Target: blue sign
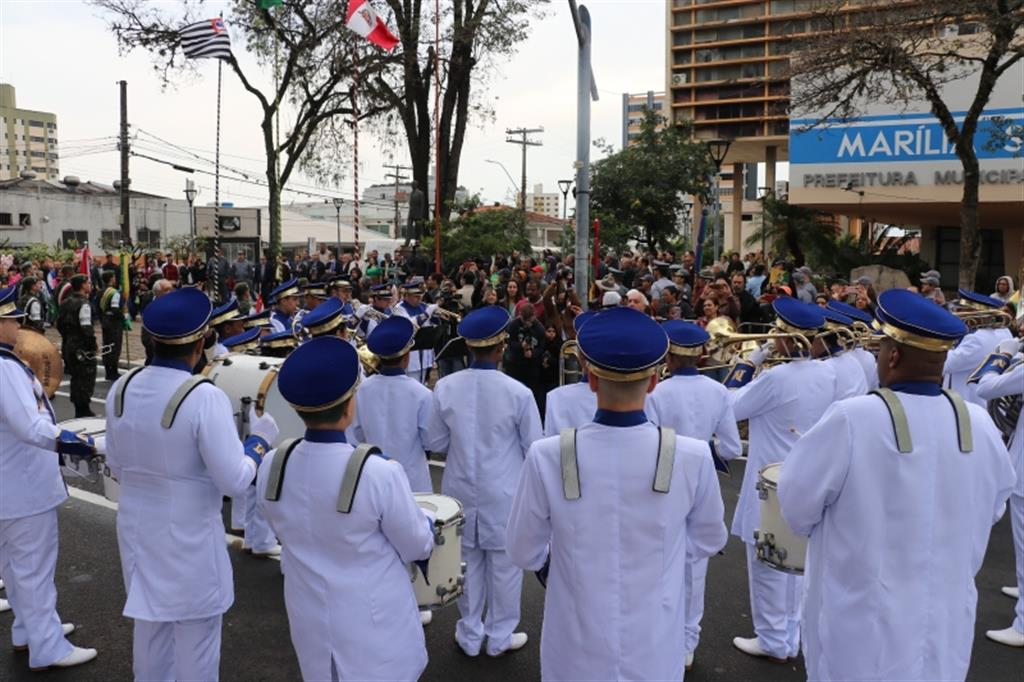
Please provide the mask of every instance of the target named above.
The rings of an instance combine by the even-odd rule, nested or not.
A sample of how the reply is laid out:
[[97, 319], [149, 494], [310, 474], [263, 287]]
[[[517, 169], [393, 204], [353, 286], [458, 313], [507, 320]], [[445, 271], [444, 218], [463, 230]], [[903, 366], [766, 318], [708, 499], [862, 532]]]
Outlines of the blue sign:
[[[814, 123], [814, 119], [793, 119], [790, 124], [790, 162], [796, 164], [872, 163], [957, 160], [953, 144], [948, 141], [940, 124], [931, 114], [900, 114], [888, 116], [870, 116], [854, 119], [847, 124], [836, 123], [808, 129], [801, 129]], [[1020, 157], [1024, 143], [1020, 135], [1024, 127], [1024, 108], [988, 111], [979, 122], [974, 142], [978, 159], [1006, 159]], [[957, 121], [962, 121], [965, 112], [956, 112]], [[999, 128], [1004, 129], [1004, 134], [999, 134]]]

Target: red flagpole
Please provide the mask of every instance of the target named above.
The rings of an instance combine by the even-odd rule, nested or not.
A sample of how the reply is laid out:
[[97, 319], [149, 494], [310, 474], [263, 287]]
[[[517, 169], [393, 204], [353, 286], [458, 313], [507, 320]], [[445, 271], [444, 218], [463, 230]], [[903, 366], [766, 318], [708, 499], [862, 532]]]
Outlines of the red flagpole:
[[440, 60], [439, 56], [440, 34], [440, 0], [435, 0], [435, 131], [435, 200], [434, 204], [435, 216], [435, 273], [441, 273], [441, 178], [440, 89]]

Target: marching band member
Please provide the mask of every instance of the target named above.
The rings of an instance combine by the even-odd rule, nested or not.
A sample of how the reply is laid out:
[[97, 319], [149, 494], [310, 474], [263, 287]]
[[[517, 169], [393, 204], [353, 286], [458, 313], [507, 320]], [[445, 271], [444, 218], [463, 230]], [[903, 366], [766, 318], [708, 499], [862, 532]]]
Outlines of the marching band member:
[[[804, 358], [793, 339], [782, 336], [774, 340], [775, 348], [791, 360], [761, 373], [751, 381], [754, 369], [764, 358], [759, 349], [751, 354], [751, 363], [738, 363], [731, 372], [727, 385], [742, 385], [732, 397], [736, 420], [749, 420], [749, 442], [748, 457], [731, 532], [746, 544], [752, 618], [755, 631], [754, 638], [735, 637], [732, 644], [745, 653], [782, 663], [798, 654], [799, 644], [801, 578], [775, 569], [756, 559], [754, 532], [760, 525], [760, 504], [755, 487], [760, 470], [766, 465], [784, 460], [799, 436], [815, 424], [833, 400], [836, 382], [833, 367]], [[810, 339], [824, 326], [825, 320], [819, 308], [789, 297], [775, 299], [772, 304], [776, 315], [775, 327], [782, 333], [796, 333]]]
[[[417, 329], [434, 326], [433, 316], [438, 308], [437, 304], [426, 305], [422, 302], [423, 294], [423, 277], [415, 276], [400, 288], [403, 298], [394, 309], [394, 313], [408, 318], [413, 321]], [[434, 349], [419, 349], [411, 352], [408, 364], [407, 373], [419, 382], [425, 385], [429, 377], [430, 370], [434, 363]]]
[[963, 322], [938, 305], [910, 291], [892, 288], [879, 295], [876, 313], [884, 334], [878, 358], [881, 391], [832, 404], [824, 416], [793, 446], [782, 468], [778, 488], [782, 516], [795, 533], [809, 536], [804, 614], [803, 645], [809, 680], [964, 680], [969, 669], [977, 596], [974, 579], [982, 564], [992, 525], [1002, 516], [1015, 476], [999, 433], [983, 409], [940, 387], [946, 352], [968, 331]]
[[71, 667], [93, 660], [98, 651], [73, 646], [65, 637], [76, 629], [72, 623], [62, 624], [56, 610], [57, 594], [54, 578], [58, 551], [58, 508], [68, 496], [54, 452], [85, 456], [96, 454], [92, 439], [62, 430], [57, 426], [53, 409], [33, 371], [13, 353], [18, 331], [25, 312], [16, 307], [18, 285], [0, 290], [0, 396], [0, 531], [0, 573], [14, 617], [10, 638], [15, 650], [29, 650], [29, 668], [40, 671], [49, 667]]
[[301, 325], [313, 338], [327, 335], [336, 336], [351, 342], [348, 333], [348, 328], [346, 324], [348, 317], [345, 313], [345, 304], [340, 299], [332, 297], [323, 302], [302, 318]]
[[214, 309], [210, 321], [210, 327], [215, 331], [217, 340], [212, 349], [212, 357], [215, 359], [229, 353], [228, 349], [223, 343], [225, 339], [235, 336], [243, 332], [246, 318], [239, 313], [237, 299], [233, 298], [230, 301]]
[[[532, 392], [527, 387], [496, 369], [504, 350], [510, 316], [502, 306], [487, 306], [470, 312], [458, 325], [458, 334], [465, 339], [473, 359], [469, 369], [445, 376], [436, 383], [433, 393], [434, 406], [426, 444], [428, 451], [448, 452], [441, 492], [461, 501], [466, 521], [462, 542], [462, 558], [466, 565], [463, 596], [457, 601], [461, 617], [456, 627], [455, 640], [466, 655], [477, 657], [487, 637], [486, 654], [495, 656], [524, 647], [528, 635], [514, 630], [519, 621], [522, 574], [506, 553], [506, 523], [525, 454], [531, 443], [541, 437], [540, 418]], [[487, 622], [481, 619], [486, 606]]]
[[[873, 390], [878, 388], [877, 360], [873, 354], [859, 345], [847, 350], [846, 353], [857, 360], [863, 371], [866, 380], [867, 390]], [[827, 305], [828, 309], [846, 316], [854, 320], [862, 322], [870, 327], [873, 325], [874, 319], [869, 313], [840, 301], [830, 300]]]
[[[989, 639], [1012, 647], [1024, 647], [1024, 598], [1020, 597], [1024, 589], [1024, 416], [1018, 416], [1015, 429], [1008, 444], [1013, 465], [1018, 476], [1010, 497], [1011, 520], [1014, 542], [1017, 586], [1018, 590], [1015, 611], [1015, 618], [1010, 627], [1002, 630], [990, 630], [985, 633]], [[1014, 395], [1024, 398], [1024, 357], [1020, 356], [1021, 344], [1016, 338], [1000, 342], [995, 352], [969, 380], [977, 383], [976, 396], [985, 401]]]
[[[580, 378], [578, 382], [553, 389], [547, 393], [544, 423], [544, 436], [558, 435], [565, 428], [578, 428], [592, 421], [597, 408], [596, 394], [590, 389], [585, 360], [579, 352], [576, 353], [580, 367]], [[596, 311], [586, 311], [573, 317], [573, 327], [577, 335], [582, 325], [596, 315]]]
[[846, 352], [839, 341], [839, 330], [850, 327], [853, 323], [852, 318], [827, 308], [819, 309], [825, 319], [825, 329], [815, 337], [812, 346], [815, 359], [830, 364], [834, 371], [836, 381], [834, 401], [866, 394], [868, 390], [866, 378], [859, 360]]
[[154, 340], [154, 359], [150, 366], [127, 373], [116, 382], [107, 395], [107, 462], [121, 486], [117, 522], [118, 541], [127, 597], [123, 614], [134, 620], [133, 669], [136, 680], [216, 680], [219, 676], [221, 617], [233, 603], [232, 571], [221, 521], [222, 495], [238, 496], [254, 482], [257, 463], [277, 436], [277, 425], [269, 414], [250, 416], [251, 437], [241, 444], [236, 431], [231, 403], [225, 393], [203, 377], [190, 374], [203, 351], [203, 342], [212, 310], [209, 298], [199, 289], [182, 288], [153, 301], [143, 313], [143, 324]]
[[243, 325], [246, 330], [253, 328], [258, 328], [261, 335], [266, 334], [271, 332], [273, 326], [271, 321], [271, 317], [274, 311], [268, 308], [260, 312], [256, 313], [252, 313], [244, 319]]
[[302, 311], [308, 312], [314, 309], [328, 297], [324, 282], [309, 282], [302, 286], [301, 289], [303, 296], [303, 304], [301, 307]]
[[379, 284], [371, 287], [371, 305], [360, 306], [355, 312], [355, 317], [359, 320], [358, 330], [363, 339], [367, 338], [379, 321], [392, 315], [393, 311], [391, 307], [392, 293], [390, 284]]
[[329, 280], [327, 285], [329, 296], [336, 298], [344, 304], [344, 314], [348, 317], [354, 316], [358, 301], [354, 301], [352, 297], [352, 284], [348, 275], [336, 275]]
[[708, 557], [722, 548], [727, 540], [723, 504], [708, 445], [649, 423], [644, 412], [644, 399], [657, 383], [657, 370], [670, 344], [660, 326], [642, 313], [622, 307], [603, 312], [581, 327], [577, 342], [589, 368], [588, 386], [597, 393], [598, 409], [591, 424], [534, 443], [530, 448], [509, 518], [508, 543], [510, 556], [521, 568], [538, 571], [549, 565], [541, 647], [542, 680], [683, 679], [685, 654], [676, 644], [685, 624], [687, 547], [697, 557]]
[[[966, 381], [996, 348], [1000, 342], [1012, 338], [1011, 332], [1005, 328], [993, 328], [981, 327], [966, 334], [955, 347], [948, 352], [943, 372], [944, 376], [943, 385], [956, 391], [966, 400], [985, 407], [985, 401], [975, 396], [976, 386]], [[997, 312], [1004, 304], [1000, 300], [960, 288], [957, 304], [960, 309]]]
[[281, 331], [276, 331], [266, 335], [261, 336], [259, 340], [259, 346], [260, 354], [265, 357], [284, 358], [288, 356], [298, 345], [298, 341], [291, 329]]
[[279, 332], [292, 329], [292, 319], [299, 306], [299, 294], [298, 279], [292, 278], [272, 290], [268, 301], [274, 306], [274, 310], [270, 318], [272, 331]]
[[261, 327], [252, 327], [239, 334], [228, 338], [223, 341], [223, 344], [229, 353], [258, 353], [259, 349], [259, 343], [261, 336]]
[[342, 339], [321, 336], [302, 345], [284, 362], [277, 381], [282, 395], [302, 417], [307, 427], [304, 438], [276, 449], [260, 467], [257, 487], [260, 507], [284, 543], [284, 593], [292, 641], [304, 680], [417, 680], [427, 664], [427, 652], [407, 563], [428, 558], [434, 545], [432, 519], [415, 504], [403, 467], [384, 457], [368, 455], [353, 486], [348, 509], [339, 512], [339, 489], [343, 489], [350, 459], [362, 454], [346, 442], [345, 432], [355, 415], [359, 363], [355, 350]]
[[[695, 324], [682, 321], [667, 321], [662, 326], [670, 341], [667, 362], [671, 376], [657, 385], [647, 398], [645, 412], [654, 425], [672, 428], [677, 434], [709, 443], [723, 460], [731, 460], [743, 453], [729, 391], [719, 382], [698, 373], [697, 364], [710, 338], [709, 333]], [[704, 612], [704, 598], [708, 558], [688, 551], [686, 565], [685, 586], [687, 595], [685, 636], [686, 668], [692, 666], [701, 631], [700, 623]], [[713, 436], [718, 438], [717, 448], [712, 442]]]

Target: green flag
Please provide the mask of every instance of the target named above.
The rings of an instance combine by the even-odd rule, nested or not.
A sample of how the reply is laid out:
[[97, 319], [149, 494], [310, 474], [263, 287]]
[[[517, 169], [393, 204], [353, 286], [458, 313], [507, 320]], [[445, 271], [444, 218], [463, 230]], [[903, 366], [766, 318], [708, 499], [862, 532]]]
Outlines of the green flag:
[[260, 8], [265, 9], [269, 9], [275, 6], [283, 4], [283, 0], [258, 0], [258, 4]]

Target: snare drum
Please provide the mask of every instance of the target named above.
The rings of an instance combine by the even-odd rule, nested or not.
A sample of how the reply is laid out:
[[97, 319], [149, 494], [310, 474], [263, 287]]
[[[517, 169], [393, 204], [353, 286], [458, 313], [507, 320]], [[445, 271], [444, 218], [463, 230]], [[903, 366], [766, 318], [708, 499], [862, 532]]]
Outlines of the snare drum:
[[804, 570], [807, 545], [807, 538], [795, 535], [782, 517], [778, 496], [778, 483], [783, 463], [776, 463], [765, 466], [760, 472], [756, 486], [760, 500], [760, 528], [754, 531], [757, 559], [783, 572], [802, 574]]
[[279, 439], [270, 444], [273, 448], [286, 439], [302, 437], [305, 432], [305, 426], [300, 417], [281, 395], [276, 381], [279, 369], [285, 359], [239, 354], [230, 354], [214, 359], [203, 373], [229, 396], [236, 420], [236, 428], [241, 428], [241, 419], [247, 419], [251, 403], [255, 403], [257, 413], [270, 412], [279, 427]]
[[117, 502], [119, 498], [119, 483], [113, 477], [109, 468], [105, 463], [105, 419], [101, 417], [91, 417], [66, 420], [58, 423], [58, 427], [65, 430], [92, 437], [94, 440], [98, 456], [90, 460], [83, 458], [74, 458], [62, 454], [63, 466], [78, 473], [81, 477], [93, 480], [97, 474], [101, 474], [103, 483], [104, 495], [110, 501]]
[[461, 559], [461, 538], [465, 521], [462, 505], [457, 499], [447, 496], [428, 493], [415, 493], [417, 505], [435, 515], [434, 532], [434, 548], [428, 563], [426, 577], [416, 563], [410, 566], [417, 602], [421, 610], [437, 609], [449, 604], [463, 594], [463, 580], [465, 565]]

